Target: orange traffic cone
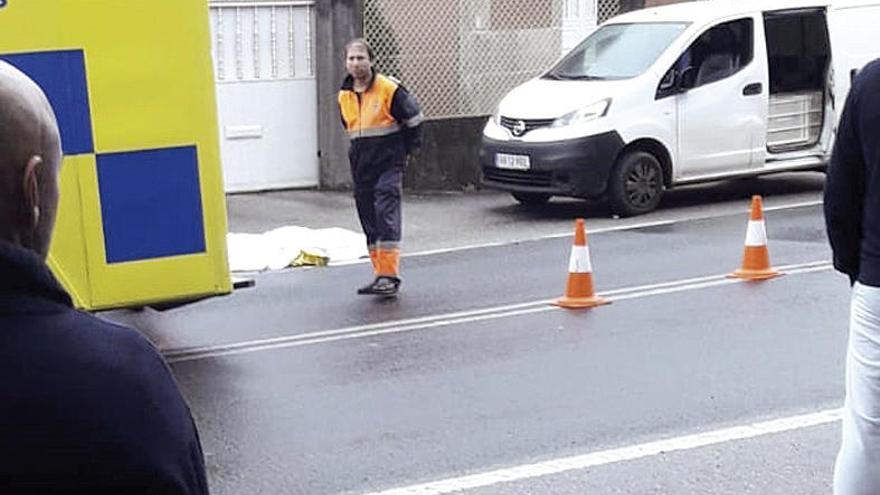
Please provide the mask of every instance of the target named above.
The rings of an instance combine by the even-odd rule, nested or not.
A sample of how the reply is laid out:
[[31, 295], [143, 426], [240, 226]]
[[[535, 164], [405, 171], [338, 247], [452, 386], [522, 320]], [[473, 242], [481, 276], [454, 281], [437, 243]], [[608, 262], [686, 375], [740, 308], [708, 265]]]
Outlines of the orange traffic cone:
[[585, 230], [585, 223], [583, 219], [577, 219], [574, 242], [570, 257], [569, 272], [565, 295], [553, 303], [558, 306], [571, 309], [588, 308], [611, 302], [595, 295], [593, 285], [591, 265]]
[[781, 275], [781, 273], [773, 269], [770, 264], [766, 230], [764, 221], [761, 196], [755, 194], [752, 198], [751, 212], [746, 235], [742, 267], [729, 274], [728, 277], [749, 280], [765, 280]]

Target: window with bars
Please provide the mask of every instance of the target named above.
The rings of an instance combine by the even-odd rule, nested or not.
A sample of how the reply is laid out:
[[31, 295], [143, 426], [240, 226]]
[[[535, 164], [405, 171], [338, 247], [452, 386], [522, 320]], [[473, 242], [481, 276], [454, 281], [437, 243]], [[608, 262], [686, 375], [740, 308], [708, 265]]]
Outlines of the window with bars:
[[291, 79], [313, 77], [314, 70], [312, 34], [314, 30], [313, 1], [293, 0], [256, 1], [240, 0], [214, 0], [209, 3], [210, 9], [213, 54], [216, 80], [221, 82]]

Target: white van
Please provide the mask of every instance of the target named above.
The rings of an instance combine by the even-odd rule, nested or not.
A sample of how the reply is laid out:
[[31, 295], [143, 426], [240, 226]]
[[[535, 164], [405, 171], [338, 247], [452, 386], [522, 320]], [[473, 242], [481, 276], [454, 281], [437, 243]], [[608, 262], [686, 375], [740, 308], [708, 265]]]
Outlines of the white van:
[[855, 72], [880, 54], [880, 0], [784, 0], [706, 0], [657, 7], [624, 14], [606, 22], [545, 73], [507, 93], [485, 127], [480, 152], [482, 180], [487, 187], [509, 191], [523, 204], [543, 204], [553, 195], [589, 198], [606, 198], [617, 215], [636, 215], [655, 209], [665, 189], [684, 184], [794, 170], [824, 170], [830, 154], [836, 122]]

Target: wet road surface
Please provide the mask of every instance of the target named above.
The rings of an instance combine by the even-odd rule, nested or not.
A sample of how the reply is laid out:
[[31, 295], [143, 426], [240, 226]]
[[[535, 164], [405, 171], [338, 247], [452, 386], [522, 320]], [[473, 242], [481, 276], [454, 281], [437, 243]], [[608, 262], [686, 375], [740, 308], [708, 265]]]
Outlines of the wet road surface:
[[[428, 493], [451, 493], [479, 475], [484, 485], [461, 493], [827, 493], [838, 434], [832, 412], [841, 405], [844, 348], [849, 293], [845, 278], [832, 272], [819, 205], [775, 210], [766, 214], [772, 262], [789, 274], [764, 283], [744, 283], [723, 278], [740, 263], [747, 216], [741, 213], [620, 230], [592, 232], [589, 239], [597, 291], [613, 300], [611, 305], [575, 313], [546, 304], [563, 292], [572, 238], [559, 236], [403, 258], [404, 292], [397, 300], [382, 301], [353, 294], [369, 275], [368, 265], [360, 264], [258, 275], [256, 288], [166, 311], [121, 312], [107, 316], [137, 325], [164, 351], [192, 407], [201, 431], [213, 493], [368, 493], [415, 486], [441, 479], [447, 483]], [[716, 438], [713, 443], [634, 458], [619, 455], [619, 449], [721, 431], [740, 426], [830, 411], [832, 416], [812, 426], [796, 418], [778, 432]], [[603, 461], [544, 476], [540, 467], [596, 452]]]

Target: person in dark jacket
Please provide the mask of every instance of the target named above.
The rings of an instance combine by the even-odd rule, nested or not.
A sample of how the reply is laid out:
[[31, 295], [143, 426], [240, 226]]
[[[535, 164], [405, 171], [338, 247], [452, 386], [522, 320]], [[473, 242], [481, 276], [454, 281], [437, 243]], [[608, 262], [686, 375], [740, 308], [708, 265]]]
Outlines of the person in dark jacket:
[[827, 230], [833, 253], [834, 268], [848, 276], [853, 284], [846, 365], [846, 396], [843, 412], [841, 447], [835, 464], [834, 493], [840, 495], [880, 493], [880, 369], [880, 59], [867, 65], [854, 80], [840, 119], [825, 188], [824, 205]]
[[59, 200], [60, 136], [53, 112], [41, 88], [12, 66], [0, 61], [0, 378], [0, 494], [82, 493], [87, 494], [208, 494], [201, 445], [190, 411], [164, 361], [153, 346], [136, 331], [103, 321], [73, 308], [69, 297], [45, 264]]
[[359, 294], [397, 295], [401, 281], [399, 271], [401, 228], [401, 203], [403, 172], [408, 156], [416, 151], [421, 143], [421, 125], [423, 117], [417, 102], [400, 83], [373, 70], [373, 51], [365, 40], [359, 38], [351, 41], [345, 47], [347, 76], [337, 97], [342, 120], [351, 142], [349, 157], [354, 187], [355, 200], [359, 218], [366, 237], [375, 277], [372, 283], [357, 290]]

